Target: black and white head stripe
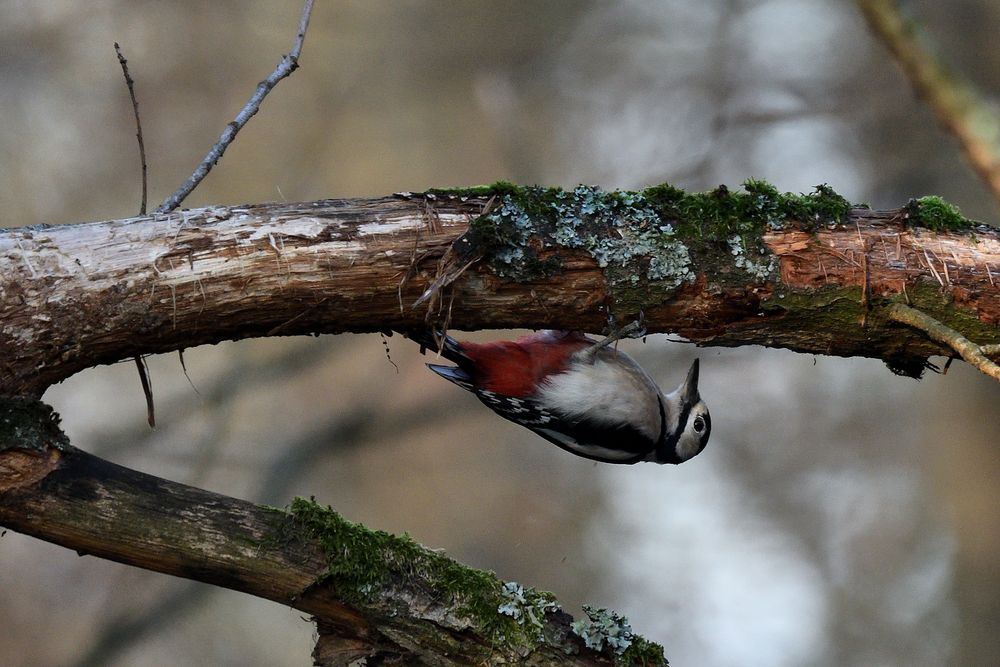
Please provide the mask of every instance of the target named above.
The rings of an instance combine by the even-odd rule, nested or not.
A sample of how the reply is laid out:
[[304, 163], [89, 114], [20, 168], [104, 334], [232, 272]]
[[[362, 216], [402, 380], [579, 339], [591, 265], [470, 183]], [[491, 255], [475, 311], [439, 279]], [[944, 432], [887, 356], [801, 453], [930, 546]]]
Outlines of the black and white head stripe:
[[[708, 442], [711, 430], [711, 420], [710, 415], [706, 410], [692, 418], [691, 414], [694, 404], [683, 403], [681, 412], [676, 429], [672, 432], [667, 434], [657, 449], [657, 459], [663, 462], [676, 463], [683, 462], [687, 458], [682, 458], [678, 455], [677, 446], [681, 436], [688, 430], [689, 422], [701, 418], [705, 426], [698, 433], [703, 449], [704, 443]], [[701, 449], [687, 457], [688, 458], [700, 453]]]

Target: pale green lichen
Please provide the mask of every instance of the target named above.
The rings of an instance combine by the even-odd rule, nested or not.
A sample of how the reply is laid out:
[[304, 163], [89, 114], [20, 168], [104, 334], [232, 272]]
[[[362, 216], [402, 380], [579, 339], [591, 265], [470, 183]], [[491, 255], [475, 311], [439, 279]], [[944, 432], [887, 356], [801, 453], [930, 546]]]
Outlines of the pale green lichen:
[[499, 593], [504, 601], [497, 609], [500, 614], [511, 617], [527, 631], [533, 632], [537, 640], [543, 640], [544, 618], [546, 613], [559, 610], [559, 605], [547, 594], [540, 595], [536, 590], [530, 587], [526, 588], [515, 582], [505, 582]]
[[583, 609], [588, 618], [574, 621], [572, 625], [573, 631], [584, 640], [586, 646], [597, 651], [604, 651], [606, 647], [617, 656], [622, 656], [632, 644], [634, 635], [627, 618], [606, 609], [584, 605]]
[[669, 290], [694, 278], [690, 256], [684, 243], [675, 237], [674, 226], [659, 215], [638, 192], [606, 192], [597, 187], [580, 185], [571, 192], [559, 189], [525, 188], [520, 194], [504, 193], [493, 209], [473, 223], [472, 230], [477, 246], [486, 251], [497, 274], [505, 278], [528, 279], [557, 270], [562, 263], [556, 259], [540, 260], [538, 251], [527, 242], [532, 237], [540, 238], [543, 250], [556, 248], [581, 249], [589, 253], [605, 271], [611, 285], [626, 284], [636, 285], [641, 281], [656, 281]]
[[760, 261], [756, 261], [748, 252], [743, 237], [735, 236], [728, 240], [731, 254], [733, 254], [735, 266], [759, 281], [765, 281], [771, 277], [778, 266], [778, 259], [765, 248], [758, 246], [757, 251]]

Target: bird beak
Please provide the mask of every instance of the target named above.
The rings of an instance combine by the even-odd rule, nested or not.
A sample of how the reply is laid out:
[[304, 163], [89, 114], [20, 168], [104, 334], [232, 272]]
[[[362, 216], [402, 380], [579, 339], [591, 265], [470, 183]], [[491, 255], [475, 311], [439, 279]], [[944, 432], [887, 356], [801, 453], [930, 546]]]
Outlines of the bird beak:
[[691, 405], [697, 403], [699, 399], [698, 385], [699, 369], [699, 359], [696, 358], [692, 364], [685, 380], [679, 389], [679, 393], [684, 404]]

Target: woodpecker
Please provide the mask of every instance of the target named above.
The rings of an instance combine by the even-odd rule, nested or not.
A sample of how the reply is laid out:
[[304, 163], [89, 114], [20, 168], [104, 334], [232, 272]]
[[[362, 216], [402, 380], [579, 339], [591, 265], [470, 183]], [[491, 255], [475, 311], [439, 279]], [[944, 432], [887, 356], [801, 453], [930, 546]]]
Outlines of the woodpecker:
[[683, 383], [667, 396], [630, 356], [608, 346], [629, 333], [627, 326], [598, 342], [577, 331], [543, 331], [514, 340], [484, 343], [460, 342], [449, 336], [435, 336], [428, 331], [408, 332], [404, 335], [457, 365], [426, 364], [433, 372], [477, 396], [481, 402], [502, 417], [525, 427], [565, 450], [582, 457], [606, 463], [629, 464], [646, 461], [662, 464], [679, 464], [702, 452], [708, 441], [712, 427], [709, 412], [697, 389], [699, 362], [695, 359]]

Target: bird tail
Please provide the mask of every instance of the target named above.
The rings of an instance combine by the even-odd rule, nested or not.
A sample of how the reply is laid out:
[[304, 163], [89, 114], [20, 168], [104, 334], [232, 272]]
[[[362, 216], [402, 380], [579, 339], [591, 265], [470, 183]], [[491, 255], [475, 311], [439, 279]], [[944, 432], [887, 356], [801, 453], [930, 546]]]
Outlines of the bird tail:
[[421, 329], [402, 332], [404, 336], [420, 345], [422, 353], [426, 350], [439, 354], [447, 360], [457, 364], [461, 367], [467, 369], [475, 365], [465, 353], [462, 344], [455, 339], [441, 332], [428, 329]]
[[428, 368], [440, 376], [459, 386], [468, 391], [474, 391], [474, 383], [472, 378], [468, 372], [457, 366], [447, 366], [435, 364], [426, 364]]

